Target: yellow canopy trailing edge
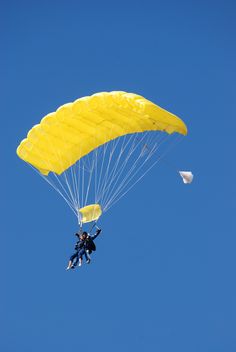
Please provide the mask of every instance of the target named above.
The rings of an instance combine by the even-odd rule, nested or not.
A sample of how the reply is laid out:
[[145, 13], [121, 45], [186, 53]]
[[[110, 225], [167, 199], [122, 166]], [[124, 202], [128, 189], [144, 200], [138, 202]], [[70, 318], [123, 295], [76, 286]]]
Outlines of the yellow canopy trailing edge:
[[140, 132], [151, 131], [164, 131], [170, 134], [176, 132], [185, 135], [187, 134], [187, 127], [181, 119], [141, 96], [135, 94], [118, 91], [104, 92], [81, 98], [72, 103], [65, 104], [58, 108], [56, 112], [51, 113], [44, 117], [39, 124], [34, 126], [29, 132], [26, 139], [21, 142], [17, 149], [17, 155], [22, 159], [37, 168], [41, 174], [46, 175], [50, 172], [61, 174], [81, 158], [103, 144], [124, 135]]
[[101, 206], [98, 204], [93, 204], [84, 207], [78, 210], [79, 220], [80, 223], [85, 223], [95, 221], [101, 216], [102, 212]]

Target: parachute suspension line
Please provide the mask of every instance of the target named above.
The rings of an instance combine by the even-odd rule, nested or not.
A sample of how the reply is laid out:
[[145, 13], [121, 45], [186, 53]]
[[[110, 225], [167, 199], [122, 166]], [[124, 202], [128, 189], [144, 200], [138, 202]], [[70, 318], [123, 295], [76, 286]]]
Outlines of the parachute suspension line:
[[[94, 203], [97, 203], [96, 198], [97, 200], [97, 194], [99, 190], [99, 186], [101, 177], [101, 169], [102, 169], [105, 158], [105, 154], [106, 150], [104, 147], [102, 150], [101, 146], [91, 152], [88, 156], [89, 157], [90, 157], [94, 164]], [[99, 171], [99, 165], [102, 162], [98, 163], [98, 160], [100, 160], [102, 155], [102, 151], [103, 152], [102, 165], [100, 165], [100, 174]], [[101, 138], [99, 134], [98, 139], [100, 139]], [[96, 132], [96, 136], [97, 138], [97, 134]], [[95, 137], [95, 134], [94, 135]]]
[[73, 201], [74, 208], [76, 209], [76, 206], [74, 198], [73, 192], [69, 183], [67, 176], [67, 171], [66, 169], [63, 173], [63, 176], [67, 186], [70, 194]]
[[[103, 153], [102, 162], [100, 169], [100, 173], [98, 181], [98, 194], [100, 194], [101, 180], [103, 173], [103, 171], [105, 160], [106, 155], [109, 144], [110, 143], [105, 143], [102, 147], [101, 149], [103, 149]], [[112, 128], [110, 131], [109, 135], [111, 135], [113, 129], [113, 125]]]
[[[104, 145], [98, 148], [101, 150], [103, 150], [103, 156], [102, 163], [100, 168], [100, 172], [98, 185], [95, 196], [95, 203], [99, 203], [99, 202], [101, 191], [102, 186], [104, 182], [105, 178], [104, 176], [102, 177], [104, 162], [105, 164], [105, 156], [108, 146], [109, 148], [109, 143], [106, 145]], [[106, 169], [105, 174], [107, 170], [107, 166]], [[113, 142], [112, 140], [111, 144]]]
[[103, 195], [105, 185], [106, 185], [108, 174], [109, 176], [109, 171], [112, 158], [114, 154], [114, 152], [116, 148], [119, 143], [119, 137], [117, 140], [113, 140], [110, 147], [110, 153], [107, 167], [106, 168], [106, 172], [104, 176], [103, 181], [101, 185], [101, 194]]
[[[70, 170], [68, 169], [63, 172], [60, 176], [56, 176], [55, 172], [54, 175], [55, 176], [63, 182], [63, 180], [66, 188], [67, 188], [73, 203], [73, 206], [75, 210], [76, 216], [78, 216], [79, 201], [78, 194], [79, 196], [79, 192], [76, 191], [76, 187], [75, 182], [76, 177], [73, 176], [73, 168], [70, 168]], [[58, 159], [61, 161], [61, 158]]]
[[113, 142], [111, 146], [110, 147], [111, 150], [110, 153], [108, 164], [106, 168], [106, 172], [103, 178], [103, 181], [100, 187], [100, 191], [98, 201], [98, 203], [102, 203], [102, 201], [104, 193], [104, 189], [107, 183], [107, 181], [109, 174], [110, 167], [114, 153], [120, 141], [120, 138], [119, 138], [116, 140], [111, 141]]
[[70, 171], [66, 170], [66, 172], [64, 172], [64, 175], [68, 184], [69, 193], [70, 193], [73, 200], [73, 204], [75, 209], [76, 209], [76, 205], [74, 196], [73, 183], [71, 178], [70, 177]]
[[[135, 151], [141, 143], [145, 138], [147, 134], [145, 133], [137, 144], [135, 146], [135, 141], [137, 137], [134, 134], [134, 139], [131, 145], [129, 150], [127, 152], [127, 156], [124, 160], [122, 164], [121, 162], [120, 168], [118, 171], [111, 179], [108, 190], [106, 193], [106, 202], [108, 201], [112, 194], [115, 187], [119, 186], [118, 182], [123, 173], [124, 170], [125, 172], [125, 168], [129, 160]], [[136, 163], [135, 161], [132, 167], [132, 169], [135, 167]], [[112, 184], [112, 186], [110, 190], [109, 189]], [[104, 204], [106, 204], [105, 202], [104, 200]], [[131, 141], [131, 137], [130, 140], [128, 141]], [[114, 181], [115, 179], [115, 183]], [[109, 190], [109, 194], [108, 192]]]
[[[71, 203], [72, 205], [73, 203], [73, 201], [65, 188], [59, 178], [59, 177], [54, 173], [51, 174], [55, 177], [55, 179], [58, 183], [60, 186], [62, 190], [64, 190], [65, 193], [67, 197]], [[49, 175], [47, 177], [49, 180]]]
[[[39, 173], [45, 181], [49, 183], [62, 197], [66, 202], [72, 210], [75, 215], [77, 215], [74, 208], [73, 204], [68, 196], [67, 198], [66, 198], [58, 187], [56, 187], [52, 180], [51, 180], [47, 177], [43, 175], [40, 174], [42, 173]], [[64, 190], [64, 187], [63, 188]]]
[[98, 196], [97, 202], [103, 205], [103, 200], [104, 196], [107, 192], [107, 183], [111, 184], [111, 179], [114, 174], [119, 163], [121, 157], [125, 150], [125, 147], [127, 147], [134, 136], [132, 135], [131, 135], [127, 143], [125, 145], [126, 140], [126, 136], [123, 137], [123, 141], [121, 147], [120, 152], [117, 158], [116, 162], [114, 162], [114, 164], [113, 168], [111, 168], [112, 160], [116, 149], [119, 144], [122, 137], [118, 138], [119, 139], [114, 140], [112, 144], [110, 144], [110, 155], [107, 168], [106, 169], [106, 173], [103, 178], [104, 179], [103, 183], [100, 188], [100, 192]]
[[[180, 142], [178, 140], [174, 141], [172, 143], [164, 153], [159, 156], [157, 160], [152, 163], [150, 167], [136, 180], [130, 187], [115, 200], [113, 201], [108, 205], [106, 207], [104, 210], [104, 212], [109, 210], [111, 207], [112, 206], [116, 203], [127, 193], [145, 176], [161, 159], [165, 157], [165, 156], [173, 147], [175, 145]], [[183, 137], [181, 136], [177, 136], [177, 139], [179, 138], [178, 137]], [[171, 136], [166, 136], [169, 137]]]
[[[102, 178], [103, 167], [105, 159], [105, 156], [107, 148], [107, 144], [105, 144], [102, 149], [103, 151], [102, 156], [103, 154], [102, 158], [102, 162], [100, 168], [100, 173], [99, 171], [99, 167], [97, 171], [98, 176], [97, 183], [97, 192], [99, 195], [100, 190], [101, 176]], [[97, 204], [97, 201], [96, 202]]]
[[77, 162], [76, 164], [75, 162], [74, 169], [74, 176], [76, 188], [77, 204], [77, 206], [78, 210], [80, 206], [79, 197], [79, 191], [78, 178], [77, 176], [79, 171], [78, 166]]
[[[135, 135], [131, 135], [128, 137], [128, 141], [125, 145], [126, 137], [126, 136], [124, 137], [120, 152], [115, 163], [114, 164], [113, 168], [111, 171], [108, 183], [107, 185], [105, 184], [106, 187], [104, 187], [103, 193], [101, 196], [101, 202], [104, 203], [103, 199], [105, 194], [105, 196], [106, 196], [111, 186], [113, 181], [119, 173], [122, 168], [122, 164], [121, 164], [119, 169], [117, 173], [116, 172], [118, 166], [121, 159], [121, 157], [124, 153], [132, 140], [133, 139], [135, 139]], [[131, 146], [132, 147], [134, 142], [134, 140]], [[123, 163], [125, 163], [125, 159], [124, 161]], [[118, 138], [121, 139], [122, 137]]]
[[[129, 189], [133, 187], [133, 185], [137, 183], [135, 180], [136, 175], [138, 175], [139, 171], [142, 170], [143, 167], [156, 151], [161, 143], [162, 142], [158, 143], [160, 144], [156, 143], [154, 145], [143, 161], [140, 165], [136, 167], [136, 164], [138, 164], [139, 158], [132, 168], [125, 179], [123, 181], [118, 190], [113, 196], [110, 202], [110, 204], [118, 197], [121, 192], [126, 193], [125, 188], [134, 180], [135, 181]], [[143, 156], [143, 151], [141, 151], [139, 159], [140, 158]]]
[[94, 202], [97, 203], [97, 163], [98, 149], [96, 149], [95, 152], [95, 170], [94, 175], [95, 179], [94, 186], [95, 189], [94, 190], [95, 198]]
[[[147, 156], [139, 167], [136, 167], [139, 161], [139, 160], [143, 155], [143, 150], [140, 151], [139, 155], [134, 163], [119, 186], [116, 190], [114, 194], [113, 193], [111, 197], [112, 198], [108, 197], [108, 201], [104, 207], [105, 211], [106, 209], [115, 198], [123, 191], [124, 191], [125, 187], [130, 183], [139, 171], [148, 160], [154, 153], [156, 150], [161, 143], [161, 141], [160, 140], [159, 145], [156, 142], [155, 144], [151, 151]], [[149, 143], [151, 142], [151, 138], [147, 138], [147, 143]], [[134, 172], [132, 176], [132, 174], [133, 170]]]
[[93, 229], [96, 225], [97, 221], [93, 221], [93, 223], [89, 231], [88, 230], [89, 235]]
[[[114, 193], [112, 194], [111, 199], [109, 196], [106, 204], [110, 204], [114, 198], [115, 199], [118, 196], [120, 192], [122, 192], [127, 185], [131, 182], [134, 177], [138, 172], [140, 168], [144, 165], [148, 158], [148, 155], [142, 164], [137, 168], [136, 167], [138, 164], [142, 156], [142, 150], [141, 150], [137, 158], [127, 173], [124, 178], [116, 189]], [[105, 205], [104, 208], [105, 210], [107, 205]], [[133, 175], [132, 176], [133, 171], [135, 171]]]
[[113, 155], [114, 155], [114, 152], [117, 147], [119, 143], [119, 138], [115, 140], [114, 140], [110, 143], [108, 143], [107, 148], [111, 147], [110, 148], [110, 155], [108, 161], [108, 165], [106, 166], [106, 170], [104, 176], [103, 174], [103, 179], [99, 186], [99, 190], [96, 199], [96, 203], [101, 203], [100, 201], [102, 197], [104, 186], [105, 183], [106, 185], [108, 174], [109, 176], [109, 171]]
[[[123, 197], [140, 179], [141, 181], [142, 175], [126, 190], [124, 189], [128, 186], [139, 171], [150, 158], [150, 156], [147, 156], [143, 163], [136, 169], [135, 168], [131, 169], [127, 176], [123, 181], [117, 190], [106, 205], [104, 209], [104, 211], [108, 210], [114, 202], [115, 204], [116, 202], [117, 197], [118, 199], [117, 201]], [[153, 154], [156, 150], [156, 146], [154, 150], [153, 148]], [[132, 176], [133, 169], [135, 171]], [[128, 178], [128, 182], [127, 180]]]
[[71, 200], [68, 200], [53, 182], [45, 176], [41, 174], [38, 170], [29, 163], [27, 163], [36, 173], [40, 175], [41, 178], [45, 180], [48, 184], [54, 188], [56, 192], [58, 192], [61, 196], [66, 202], [71, 209], [74, 213], [76, 215], [75, 211], [73, 207], [73, 204], [69, 201]]
[[78, 207], [78, 201], [76, 185], [75, 176], [75, 169], [74, 171], [75, 165], [72, 165], [72, 167], [70, 169], [71, 178], [72, 182], [72, 187], [75, 201], [75, 205], [77, 209]]
[[78, 176], [79, 171], [78, 164], [79, 163], [75, 163], [74, 168], [74, 176], [76, 188], [76, 192], [77, 204], [77, 211], [80, 207], [79, 192]]
[[[115, 165], [113, 170], [114, 170], [111, 175], [108, 186], [105, 191], [106, 193], [107, 195], [112, 184], [115, 188], [116, 185], [113, 185], [113, 182], [116, 178], [116, 184], [128, 160], [134, 151], [135, 139], [136, 138], [135, 135], [131, 135], [129, 139], [128, 137], [128, 141], [124, 147], [122, 147], [121, 151], [117, 159], [117, 163]], [[122, 156], [127, 150], [127, 156], [124, 160], [120, 165], [119, 164], [120, 161]], [[119, 165], [119, 168], [117, 172], [117, 170], [118, 165]], [[129, 151], [128, 149], [129, 146]], [[133, 142], [132, 140], [133, 138]]]
[[78, 195], [79, 201], [79, 207], [82, 207], [82, 203], [80, 202], [82, 202], [81, 195], [81, 188], [80, 190], [81, 186], [81, 166], [82, 162], [80, 158], [79, 161], [79, 165], [78, 163], [79, 168], [78, 173], [78, 183], [79, 191]]
[[[125, 138], [124, 139], [121, 147], [120, 152], [114, 165], [110, 173], [109, 177], [109, 181], [107, 183], [107, 177], [106, 179], [103, 186], [102, 193], [100, 194], [100, 198], [102, 205], [104, 202], [104, 196], [105, 198], [107, 194], [109, 190], [109, 189], [113, 183], [114, 177], [115, 174], [118, 166], [121, 159], [121, 157], [124, 153], [125, 150], [132, 138], [132, 135], [128, 140], [124, 148]], [[121, 169], [122, 168], [122, 164], [121, 164], [119, 169]], [[120, 138], [119, 139], [120, 141]]]
[[[112, 177], [118, 166], [122, 155], [123, 154], [125, 149], [124, 150], [124, 145], [126, 138], [124, 138], [123, 141], [120, 151], [120, 152], [117, 158], [116, 162], [114, 162], [114, 165], [110, 172], [109, 179], [110, 180], [107, 180], [108, 176], [108, 174], [107, 174], [105, 179], [104, 180], [103, 186], [101, 192], [99, 196], [99, 202], [103, 204], [104, 195], [106, 195], [108, 187], [108, 186], [111, 182]], [[119, 143], [121, 138], [118, 138], [116, 145], [116, 147]], [[114, 151], [113, 149], [112, 156], [114, 155]], [[111, 162], [111, 159], [108, 161]], [[128, 144], [127, 142], [126, 147]]]
[[[76, 211], [78, 212], [78, 210], [80, 207], [79, 190], [79, 186], [77, 178], [77, 174], [79, 171], [77, 168], [76, 164], [74, 165], [73, 165], [68, 169], [65, 171], [65, 175], [68, 175], [68, 179], [66, 176], [66, 180], [68, 180], [68, 184], [69, 188], [71, 183], [71, 193], [73, 194], [73, 196], [74, 202]], [[70, 181], [71, 178], [71, 182]]]
[[127, 143], [125, 145], [126, 137], [126, 136], [124, 137], [120, 152], [115, 163], [110, 175], [110, 179], [106, 188], [105, 190], [104, 188], [104, 193], [108, 191], [109, 188], [112, 183], [112, 180], [115, 179], [115, 174], [120, 161], [122, 155], [124, 154], [125, 150], [129, 144], [133, 136], [131, 134], [131, 137], [129, 138]]
[[[60, 187], [60, 189], [64, 191], [65, 194], [67, 199], [68, 199], [70, 203], [74, 210], [74, 205], [72, 197], [69, 195], [59, 178], [55, 173], [52, 173], [52, 177], [53, 175], [55, 179]], [[49, 180], [52, 182], [50, 184], [54, 183], [52, 179], [51, 178], [50, 180], [50, 175], [46, 176], [48, 177], [44, 176], [46, 181], [50, 181]], [[60, 191], [60, 194], [62, 194], [62, 191]]]
[[[127, 152], [127, 156], [121, 164], [119, 169], [117, 173], [112, 176], [111, 181], [109, 187], [112, 185], [111, 193], [114, 189], [118, 182], [118, 181], [130, 158], [137, 148], [138, 147], [138, 143], [135, 147], [135, 140], [136, 138], [134, 134], [134, 139], [131, 145], [129, 150]], [[107, 189], [107, 198], [109, 198], [109, 194]], [[139, 143], [141, 143], [142, 139], [146, 138], [145, 137], [144, 135], [143, 137]], [[113, 185], [113, 181], [116, 180], [116, 181]], [[130, 137], [130, 141], [131, 143], [131, 139]]]
[[81, 195], [82, 197], [82, 201], [81, 206], [84, 207], [84, 166], [83, 164], [82, 171], [82, 191]]
[[79, 215], [79, 211], [77, 215], [77, 216], [79, 228], [79, 234], [82, 234], [82, 229], [83, 223], [82, 223]]
[[90, 172], [88, 184], [86, 195], [85, 200], [85, 205], [87, 204], [88, 196], [90, 188], [92, 178], [94, 169], [95, 161], [94, 159], [92, 162], [92, 170]]

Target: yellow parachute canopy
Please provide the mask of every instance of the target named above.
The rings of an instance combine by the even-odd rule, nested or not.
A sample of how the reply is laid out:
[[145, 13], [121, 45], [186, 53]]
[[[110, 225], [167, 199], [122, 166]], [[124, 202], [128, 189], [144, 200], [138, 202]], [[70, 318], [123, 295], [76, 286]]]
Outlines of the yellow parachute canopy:
[[101, 208], [99, 204], [92, 204], [79, 209], [80, 224], [81, 223], [85, 223], [95, 221], [97, 221], [100, 216], [101, 216], [102, 212]]
[[65, 104], [58, 108], [56, 112], [51, 113], [44, 117], [39, 124], [34, 126], [29, 132], [26, 139], [22, 141], [17, 149], [17, 153], [20, 158], [29, 163], [39, 170], [41, 174], [46, 175], [50, 172], [54, 172], [59, 175], [75, 163], [81, 158], [89, 153], [93, 150], [109, 141], [128, 134], [147, 131], [164, 131], [170, 134], [176, 132], [185, 135], [187, 134], [187, 127], [181, 119], [141, 96], [135, 94], [118, 91], [112, 92], [104, 92], [81, 98], [72, 103]]

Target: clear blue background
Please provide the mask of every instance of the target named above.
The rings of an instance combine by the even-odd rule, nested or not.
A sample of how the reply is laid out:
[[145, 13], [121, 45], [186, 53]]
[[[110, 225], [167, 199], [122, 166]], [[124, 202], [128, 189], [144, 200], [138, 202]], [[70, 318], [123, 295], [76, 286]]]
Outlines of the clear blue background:
[[[200, 352], [236, 351], [235, 216], [235, 78], [235, 36], [236, 32], [235, 19], [236, 6], [234, 1], [89, 1], [16, 1], [1, 1], [0, 22], [1, 32], [1, 231], [0, 350], [5, 352], [92, 351], [124, 351]], [[90, 266], [83, 266], [81, 270], [66, 272], [65, 268], [74, 243], [76, 220], [58, 195], [15, 155], [15, 149], [30, 128], [46, 114], [64, 103], [96, 91], [124, 90], [141, 94], [183, 118], [188, 125], [189, 135], [168, 156], [168, 161], [175, 163], [179, 169], [191, 169], [195, 175], [194, 184], [186, 187], [176, 173], [163, 162], [149, 174], [100, 221], [104, 233], [97, 240], [98, 249]]]

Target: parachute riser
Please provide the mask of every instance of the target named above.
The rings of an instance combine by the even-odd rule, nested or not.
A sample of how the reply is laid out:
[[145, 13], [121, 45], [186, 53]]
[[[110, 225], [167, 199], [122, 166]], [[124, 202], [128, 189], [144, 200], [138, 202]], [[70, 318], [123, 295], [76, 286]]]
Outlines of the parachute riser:
[[[79, 211], [79, 209], [77, 215], [77, 216], [79, 228], [79, 233], [82, 233], [83, 223], [81, 215]], [[87, 232], [91, 233], [91, 232], [96, 225], [97, 224], [97, 220], [93, 221], [92, 225], [89, 231]]]
[[[91, 227], [88, 232], [89, 233], [91, 233], [94, 227], [98, 227], [95, 225], [97, 225], [97, 221], [94, 221]], [[79, 222], [79, 233], [82, 234], [83, 230], [83, 223]]]

